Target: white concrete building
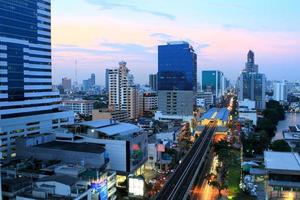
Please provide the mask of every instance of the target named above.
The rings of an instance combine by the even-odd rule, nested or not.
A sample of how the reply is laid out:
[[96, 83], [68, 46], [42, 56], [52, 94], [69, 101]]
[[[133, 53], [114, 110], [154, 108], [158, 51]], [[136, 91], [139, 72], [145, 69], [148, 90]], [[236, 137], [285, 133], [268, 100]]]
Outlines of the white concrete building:
[[138, 117], [141, 113], [142, 108], [140, 108], [140, 105], [142, 105], [142, 101], [140, 104], [141, 99], [139, 96], [141, 95], [138, 90], [136, 86], [134, 84], [133, 77], [130, 73], [129, 75], [129, 70], [126, 66], [126, 62], [122, 61], [120, 62], [119, 63], [119, 68], [113, 69], [107, 69], [106, 74], [107, 72], [107, 78], [109, 98], [109, 107], [114, 110], [125, 110], [127, 111], [130, 118], [134, 119]]
[[99, 120], [93, 121], [83, 122], [70, 127], [65, 129], [61, 128], [54, 131], [56, 135], [56, 140], [61, 141], [81, 143], [84, 142], [91, 143], [102, 144], [106, 151], [107, 155], [106, 155], [109, 159], [109, 164], [108, 168], [115, 171], [119, 174], [132, 174], [137, 173], [146, 161], [148, 154], [147, 152], [148, 136], [144, 131], [137, 126], [132, 124], [119, 122], [112, 120]]
[[94, 101], [88, 100], [63, 100], [62, 103], [65, 108], [65, 109], [70, 110], [78, 114], [79, 114], [83, 115], [88, 116], [92, 115], [93, 110], [94, 106], [93, 107]]
[[242, 118], [247, 119], [252, 121], [253, 125], [257, 125], [257, 112], [255, 108], [256, 102], [248, 99], [244, 99], [243, 101], [239, 101], [239, 109], [238, 107], [239, 113], [239, 118]]
[[273, 99], [277, 101], [287, 101], [287, 86], [286, 81], [274, 81], [273, 84]]

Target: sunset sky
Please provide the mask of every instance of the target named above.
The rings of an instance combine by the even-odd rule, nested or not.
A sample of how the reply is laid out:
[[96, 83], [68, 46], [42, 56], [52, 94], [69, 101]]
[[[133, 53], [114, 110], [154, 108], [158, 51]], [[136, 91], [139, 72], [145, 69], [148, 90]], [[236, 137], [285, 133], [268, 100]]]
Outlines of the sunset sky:
[[74, 80], [75, 74], [75, 59], [78, 63], [78, 80], [80, 84], [83, 79], [87, 79], [92, 72], [96, 73], [97, 84], [104, 84], [104, 72], [105, 68], [117, 67], [120, 60], [126, 60], [129, 68], [134, 75], [137, 83], [147, 83], [149, 73], [157, 73], [157, 45], [176, 40], [184, 40], [190, 42], [198, 54], [198, 71], [205, 69], [218, 69], [224, 72], [229, 79], [235, 80], [240, 72], [244, 67], [247, 51], [252, 48], [256, 55], [256, 61], [261, 72], [266, 73], [268, 79], [284, 79], [295, 80], [300, 79], [300, 0], [245, 0], [241, 1], [235, 0], [115, 0], [52, 0], [52, 34], [53, 56], [53, 75], [54, 83], [59, 83], [64, 75]]

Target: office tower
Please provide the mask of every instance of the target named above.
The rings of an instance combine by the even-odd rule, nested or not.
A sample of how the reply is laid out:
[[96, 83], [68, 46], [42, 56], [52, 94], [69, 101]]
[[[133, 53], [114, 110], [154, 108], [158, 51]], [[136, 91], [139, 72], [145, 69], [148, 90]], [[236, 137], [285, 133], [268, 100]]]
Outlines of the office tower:
[[247, 60], [245, 68], [240, 75], [238, 79], [238, 97], [240, 101], [243, 101], [244, 99], [248, 99], [256, 102], [256, 109], [262, 110], [265, 109], [265, 105], [266, 101], [265, 99], [266, 83], [266, 79], [264, 74], [260, 73], [258, 73], [258, 65], [255, 64], [254, 55], [254, 53], [250, 50], [247, 57]]
[[53, 128], [64, 124], [73, 123], [73, 112], [62, 112], [58, 109], [61, 105], [61, 100], [58, 93], [52, 91], [51, 64], [51, 5], [50, 0], [20, 0], [14, 1], [0, 0], [0, 98], [0, 137], [3, 142], [1, 151], [6, 158], [15, 156], [15, 138], [21, 136], [34, 135], [49, 131]]
[[110, 70], [108, 69], [106, 69], [105, 72], [105, 91], [108, 92], [109, 88], [109, 74]]
[[157, 91], [157, 74], [150, 74], [149, 77], [149, 85], [151, 89], [151, 90], [156, 91]]
[[140, 95], [141, 95], [136, 86], [134, 85], [133, 81], [133, 77], [130, 73], [129, 75], [129, 70], [126, 65], [126, 62], [122, 61], [120, 62], [119, 63], [119, 68], [111, 69], [107, 69], [108, 77], [108, 82], [109, 104], [109, 108], [113, 110], [123, 110], [127, 111], [131, 119], [135, 119], [136, 118], [140, 115], [141, 111], [140, 106]]
[[92, 72], [90, 80], [91, 84], [90, 82], [91, 86], [95, 86], [96, 83], [95, 74], [93, 73]]
[[197, 56], [192, 47], [189, 43], [185, 42], [170, 42], [165, 45], [158, 46], [158, 73], [157, 77], [158, 85], [158, 110], [162, 112], [162, 114], [167, 115], [183, 115], [187, 116], [192, 114], [195, 103], [195, 97], [197, 89]]
[[245, 65], [245, 71], [251, 73], [258, 73], [258, 65], [255, 64], [255, 56], [253, 51], [251, 50], [250, 49], [247, 55], [247, 61]]
[[63, 78], [62, 79], [62, 86], [64, 90], [71, 90], [72, 86], [71, 81], [71, 79], [65, 77]]
[[287, 86], [286, 81], [274, 81], [273, 84], [273, 99], [277, 101], [287, 101]]
[[216, 70], [203, 70], [202, 73], [202, 84], [201, 84], [203, 93], [204, 92], [212, 92], [215, 97], [219, 99], [225, 92], [225, 78], [223, 72]]

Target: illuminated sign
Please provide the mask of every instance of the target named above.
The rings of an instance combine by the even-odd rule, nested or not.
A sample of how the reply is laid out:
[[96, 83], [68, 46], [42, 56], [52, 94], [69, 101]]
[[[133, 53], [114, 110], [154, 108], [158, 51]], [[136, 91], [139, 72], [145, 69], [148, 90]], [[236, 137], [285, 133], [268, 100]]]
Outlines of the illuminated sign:
[[143, 153], [139, 144], [134, 144], [132, 145], [131, 158], [132, 164], [135, 165], [139, 163], [143, 158]]
[[99, 194], [99, 200], [108, 200], [108, 195], [107, 180], [105, 179], [106, 180], [101, 180], [96, 182], [92, 182], [91, 184], [91, 188], [98, 192]]
[[141, 178], [133, 177], [129, 177], [129, 194], [136, 196], [143, 196], [144, 194], [144, 180]]

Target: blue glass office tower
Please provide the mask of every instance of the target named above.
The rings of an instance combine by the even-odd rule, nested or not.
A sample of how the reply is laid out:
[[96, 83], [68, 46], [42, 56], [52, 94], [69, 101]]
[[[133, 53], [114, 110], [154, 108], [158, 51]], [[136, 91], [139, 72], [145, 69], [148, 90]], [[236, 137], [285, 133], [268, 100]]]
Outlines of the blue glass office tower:
[[165, 45], [158, 46], [158, 76], [157, 80], [158, 84], [159, 109], [163, 114], [172, 115], [191, 115], [193, 111], [193, 107], [195, 103], [195, 96], [197, 89], [197, 56], [192, 47], [189, 43], [185, 42], [170, 42]]
[[203, 70], [202, 73], [202, 82], [201, 87], [203, 92], [212, 92], [213, 95], [217, 98], [219, 98], [224, 94], [225, 90], [225, 80], [223, 72], [216, 70]]
[[0, 0], [0, 137], [2, 141], [1, 151], [5, 157], [14, 156], [13, 151], [16, 137], [39, 134], [42, 132], [47, 131], [74, 120], [71, 112], [60, 112], [60, 98], [57, 92], [52, 92], [51, 63], [51, 0]]

